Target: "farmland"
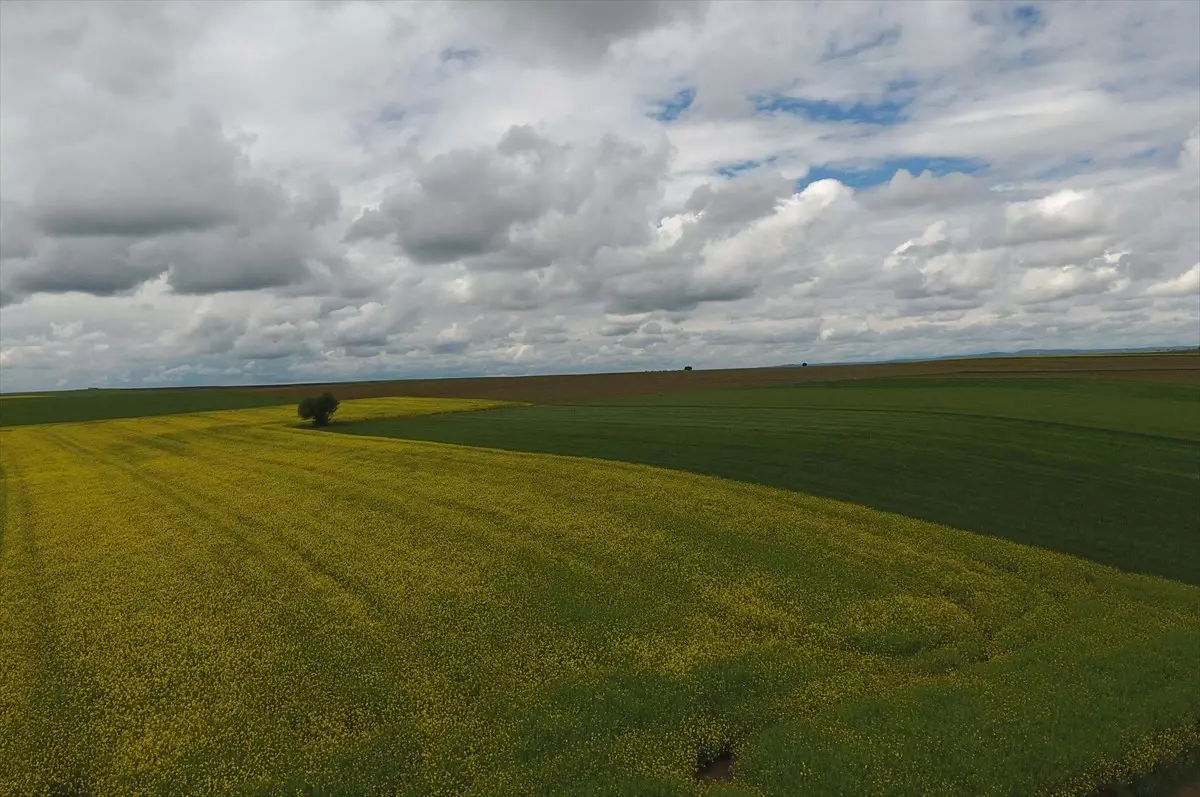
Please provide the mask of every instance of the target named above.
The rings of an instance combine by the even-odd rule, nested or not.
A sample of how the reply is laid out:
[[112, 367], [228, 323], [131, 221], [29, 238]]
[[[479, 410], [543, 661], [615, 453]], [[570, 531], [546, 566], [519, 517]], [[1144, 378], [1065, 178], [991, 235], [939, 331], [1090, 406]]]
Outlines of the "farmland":
[[291, 398], [271, 394], [234, 390], [130, 390], [96, 389], [32, 395], [5, 395], [0, 401], [0, 427], [57, 422], [78, 422], [114, 418], [127, 418], [263, 406], [293, 405]]
[[[56, 398], [2, 402], [0, 440], [0, 794], [169, 793], [781, 795], [787, 794], [1084, 795], [1200, 748], [1200, 586], [1196, 586], [1197, 387], [1163, 379], [1150, 357], [1146, 380], [1052, 379], [977, 374], [717, 390], [597, 390], [587, 403], [517, 407], [496, 399], [538, 401], [527, 386], [462, 400], [435, 396], [345, 400], [328, 433], [300, 427], [287, 391], [240, 391], [202, 412], [125, 418], [117, 396], [101, 414], [62, 410], [61, 423], [10, 422], [9, 409]], [[732, 760], [732, 780], [711, 783], [698, 776], [710, 760]]]
[[1200, 385], [1200, 352], [1178, 352], [1159, 354], [973, 358], [913, 362], [709, 370], [685, 372], [680, 370], [605, 374], [579, 374], [381, 381], [340, 384], [287, 385], [246, 388], [254, 393], [293, 398], [328, 389], [336, 390], [341, 398], [362, 398], [386, 396], [412, 396], [455, 398], [480, 398], [533, 403], [572, 403], [602, 399], [728, 388], [745, 388], [829, 381], [924, 377], [1001, 379], [1038, 377], [1083, 380], [1154, 382]]
[[676, 394], [584, 404], [517, 408], [479, 414], [385, 420], [339, 425], [337, 431], [621, 460], [698, 472], [826, 496], [1072, 554], [1124, 569], [1200, 584], [1200, 543], [1197, 539], [1200, 486], [1200, 390], [1189, 385], [1061, 380], [882, 380]]

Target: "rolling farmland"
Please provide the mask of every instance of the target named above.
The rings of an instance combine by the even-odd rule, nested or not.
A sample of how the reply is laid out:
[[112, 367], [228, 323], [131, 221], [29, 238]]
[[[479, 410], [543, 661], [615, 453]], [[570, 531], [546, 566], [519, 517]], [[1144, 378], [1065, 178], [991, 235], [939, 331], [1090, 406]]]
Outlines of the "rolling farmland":
[[1155, 382], [1200, 385], [1200, 352], [1175, 352], [1159, 354], [1110, 354], [1078, 356], [1008, 357], [934, 360], [930, 361], [707, 370], [686, 372], [680, 370], [599, 374], [576, 374], [404, 380], [330, 384], [266, 386], [246, 389], [259, 394], [293, 398], [333, 388], [341, 398], [362, 398], [386, 396], [414, 396], [456, 398], [482, 398], [543, 404], [583, 402], [604, 399], [730, 388], [747, 388], [829, 381], [924, 377], [1000, 379], [1057, 378], [1080, 380]]
[[0, 0], [0, 797], [1200, 797], [1200, 0], [623, 0], [170, 0]]
[[1190, 385], [1058, 380], [980, 381], [963, 379], [885, 380], [672, 394], [577, 405], [540, 406], [428, 419], [408, 418], [339, 425], [336, 431], [630, 461], [709, 474], [830, 497], [1084, 557], [1111, 566], [1200, 584], [1200, 453], [1200, 390]]
[[1008, 381], [1002, 384], [956, 379], [668, 393], [557, 407], [423, 397], [344, 401], [329, 433], [299, 427], [293, 404], [0, 429], [0, 794], [63, 794], [772, 794], [1086, 795], [1200, 748], [1200, 588], [1195, 583], [1198, 466], [1195, 387], [1153, 383]]
[[294, 403], [290, 398], [269, 394], [238, 390], [213, 389], [207, 390], [104, 390], [96, 389], [37, 395], [7, 395], [0, 399], [0, 427], [47, 423], [91, 421], [104, 419], [154, 416], [262, 406], [290, 406]]

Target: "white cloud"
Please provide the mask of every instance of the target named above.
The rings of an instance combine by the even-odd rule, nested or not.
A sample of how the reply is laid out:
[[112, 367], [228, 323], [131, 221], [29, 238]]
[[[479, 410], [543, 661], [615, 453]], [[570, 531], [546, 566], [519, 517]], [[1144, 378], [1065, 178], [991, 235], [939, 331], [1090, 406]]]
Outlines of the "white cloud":
[[1006, 231], [1010, 242], [1019, 243], [1082, 237], [1097, 230], [1100, 219], [1101, 204], [1095, 192], [1064, 189], [1039, 199], [1009, 204], [1005, 209]]
[[1120, 275], [1117, 269], [1113, 267], [1090, 269], [1078, 266], [1070, 265], [1056, 268], [1033, 269], [1024, 273], [1017, 284], [1017, 297], [1033, 302], [1041, 302], [1110, 290], [1117, 285]]
[[1200, 263], [1197, 263], [1185, 272], [1174, 278], [1153, 284], [1146, 289], [1145, 295], [1149, 296], [1180, 297], [1200, 298]]
[[1185, 142], [1180, 155], [1179, 161], [1181, 169], [1188, 171], [1195, 171], [1200, 170], [1200, 128], [1196, 128]]
[[1006, 6], [989, 3], [563, 3], [108, 3], [0, 3], [0, 352], [4, 389], [84, 385], [307, 379], [825, 361], [1027, 347], [1200, 343], [1200, 228], [1199, 5], [1192, 3], [1039, 4], [1040, 23], [1026, 32]]

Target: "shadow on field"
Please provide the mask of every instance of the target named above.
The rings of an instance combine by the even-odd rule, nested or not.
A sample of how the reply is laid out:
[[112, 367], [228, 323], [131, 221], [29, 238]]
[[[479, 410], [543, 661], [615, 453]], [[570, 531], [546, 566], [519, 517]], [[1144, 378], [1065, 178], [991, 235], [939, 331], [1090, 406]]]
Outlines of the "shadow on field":
[[730, 746], [726, 746], [713, 754], [701, 753], [698, 759], [696, 778], [700, 783], [716, 783], [733, 781], [733, 767], [735, 758]]
[[[1200, 749], [1194, 749], [1187, 754], [1173, 761], [1165, 762], [1145, 773], [1124, 783], [1107, 785], [1092, 792], [1088, 797], [1200, 797]], [[1200, 729], [1200, 720], [1196, 726]]]

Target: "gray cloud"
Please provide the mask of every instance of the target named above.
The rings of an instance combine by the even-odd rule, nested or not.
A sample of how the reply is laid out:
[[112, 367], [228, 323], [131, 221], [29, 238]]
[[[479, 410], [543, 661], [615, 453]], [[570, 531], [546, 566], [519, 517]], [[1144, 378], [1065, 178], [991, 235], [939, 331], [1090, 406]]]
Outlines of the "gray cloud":
[[310, 337], [316, 325], [311, 322], [300, 322], [284, 321], [279, 323], [257, 325], [248, 329], [235, 340], [231, 349], [231, 355], [243, 360], [271, 360], [310, 354], [313, 350], [313, 342]]
[[1037, 199], [1009, 204], [1006, 209], [1006, 242], [1014, 244], [1042, 242], [1081, 237], [1095, 233], [1102, 228], [1103, 203], [1101, 197], [1095, 193], [1066, 189]]
[[695, 190], [685, 205], [685, 210], [700, 217], [696, 235], [703, 240], [741, 229], [745, 225], [770, 214], [779, 202], [793, 193], [793, 182], [768, 169], [755, 169], [726, 182], [717, 184], [706, 183]]
[[163, 136], [147, 130], [131, 140], [96, 139], [50, 160], [27, 208], [14, 202], [5, 203], [3, 258], [13, 276], [4, 283], [15, 295], [77, 291], [103, 296], [123, 292], [166, 272], [169, 286], [183, 293], [253, 290], [290, 285], [310, 276], [309, 260], [334, 256], [313, 230], [337, 218], [340, 207], [339, 191], [325, 179], [313, 179], [300, 196], [292, 196], [279, 184], [252, 174], [240, 146], [227, 139], [214, 119], [201, 117]]
[[225, 140], [218, 124], [210, 118], [200, 118], [163, 136], [150, 131], [138, 131], [142, 135], [103, 137], [56, 152], [45, 168], [33, 195], [33, 214], [43, 232], [52, 236], [126, 236], [147, 237], [187, 230], [202, 230], [235, 220], [240, 203], [270, 201], [268, 196], [245, 196], [249, 193], [269, 194], [271, 186], [239, 185], [239, 148]]
[[186, 336], [196, 345], [195, 352], [205, 354], [223, 354], [231, 350], [238, 339], [245, 331], [245, 320], [238, 320], [208, 315], [203, 317], [193, 326], [188, 329]]
[[39, 232], [26, 207], [17, 202], [0, 199], [0, 260], [30, 257], [35, 248], [39, 237]]
[[751, 279], [731, 277], [722, 282], [707, 282], [693, 279], [686, 275], [677, 274], [665, 276], [649, 273], [636, 278], [628, 278], [617, 281], [611, 290], [606, 309], [610, 312], [627, 314], [649, 312], [658, 310], [683, 311], [694, 309], [703, 302], [724, 302], [744, 298], [753, 294], [758, 284]]
[[928, 169], [915, 176], [902, 168], [895, 172], [890, 181], [873, 190], [865, 192], [862, 201], [869, 206], [884, 208], [903, 206], [907, 208], [920, 207], [945, 207], [960, 206], [965, 203], [985, 201], [988, 197], [988, 186], [982, 179], [958, 172], [952, 172], [943, 176], [936, 176]]
[[[0, 3], [0, 355], [5, 389], [112, 384], [268, 381], [725, 365], [911, 356], [1013, 347], [1200, 342], [1200, 120], [1196, 113], [1200, 8], [1194, 3], [1043, 6], [1041, 25], [1023, 32], [1010, 9], [985, 3], [730, 3], [264, 4]], [[755, 99], [793, 97], [792, 110], [756, 113]], [[793, 182], [811, 169], [840, 179], [819, 180], [797, 196]], [[970, 174], [942, 173], [953, 157], [986, 165]], [[728, 164], [753, 166], [730, 177]]]
[[400, 308], [393, 304], [386, 305], [373, 300], [359, 306], [350, 305], [331, 312], [328, 317], [333, 323], [332, 334], [325, 339], [332, 345], [362, 350], [386, 346], [395, 334], [415, 328], [418, 314], [414, 308]]
[[933, 297], [948, 297], [963, 302], [973, 299], [975, 304], [994, 284], [997, 270], [1003, 265], [1004, 255], [998, 251], [973, 248], [968, 238], [961, 232], [949, 230], [944, 223], [936, 223], [925, 230], [922, 235], [900, 245], [883, 262], [882, 283], [892, 288], [897, 298], [915, 300], [927, 299]]
[[137, 242], [129, 238], [100, 236], [48, 240], [38, 249], [36, 258], [6, 261], [4, 268], [8, 289], [20, 295], [37, 292], [56, 293], [78, 291], [99, 296], [109, 296], [129, 290], [163, 272], [166, 267], [137, 246]]
[[418, 166], [413, 182], [388, 194], [377, 209], [367, 209], [349, 229], [348, 241], [374, 237], [392, 238], [402, 253], [423, 266], [455, 262], [466, 270], [458, 297], [499, 310], [530, 310], [553, 300], [598, 299], [610, 277], [603, 268], [604, 252], [617, 252], [648, 245], [654, 230], [654, 211], [668, 167], [668, 152], [662, 144], [653, 149], [606, 136], [595, 142], [574, 146], [555, 144], [526, 126], [509, 129], [494, 148], [446, 153]]
[[642, 242], [648, 237], [648, 211], [666, 171], [665, 149], [653, 151], [606, 136], [595, 146], [575, 148], [550, 142], [525, 126], [510, 128], [494, 149], [448, 152], [419, 165], [412, 183], [389, 192], [378, 208], [365, 210], [348, 232], [348, 240], [392, 236], [402, 251], [418, 263], [435, 264], [470, 259], [477, 269], [527, 270], [563, 261], [580, 262], [601, 246], [628, 245]]
[[569, 61], [598, 58], [604, 54], [614, 42], [675, 22], [694, 22], [703, 17], [708, 5], [706, 0], [645, 0], [641, 2], [612, 2], [608, 0], [576, 0], [566, 3], [547, 3], [536, 0], [500, 0], [486, 5], [466, 3], [468, 12], [485, 17], [498, 39], [521, 42], [540, 50], [548, 50]]

